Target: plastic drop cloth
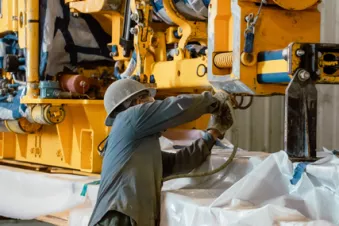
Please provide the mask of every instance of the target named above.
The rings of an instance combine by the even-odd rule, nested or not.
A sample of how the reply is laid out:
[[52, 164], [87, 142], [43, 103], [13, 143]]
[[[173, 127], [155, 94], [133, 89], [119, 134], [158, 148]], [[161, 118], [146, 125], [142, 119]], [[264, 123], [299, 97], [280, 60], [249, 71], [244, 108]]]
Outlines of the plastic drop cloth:
[[113, 62], [110, 56], [110, 50], [107, 45], [111, 42], [111, 35], [106, 32], [99, 22], [92, 16], [88, 14], [80, 14], [79, 17], [74, 17], [70, 14], [70, 10], [67, 4], [62, 0], [40, 0], [39, 4], [40, 22], [40, 61], [39, 65], [40, 69], [40, 79], [44, 80], [52, 76], [56, 76], [58, 73], [71, 70], [75, 72], [76, 68], [79, 64], [86, 65], [95, 62], [100, 65], [113, 65]]
[[[185, 178], [169, 181], [164, 183], [162, 194], [161, 226], [170, 226], [245, 225], [292, 225], [323, 226], [339, 224], [339, 216], [337, 212], [339, 201], [338, 191], [339, 175], [339, 159], [330, 152], [321, 152], [323, 159], [307, 165], [305, 171], [296, 185], [292, 185], [290, 181], [293, 177], [297, 163], [292, 164], [284, 152], [279, 152], [271, 154], [239, 150], [233, 163], [226, 169], [210, 177], [190, 179]], [[20, 172], [11, 172], [0, 166], [0, 215], [18, 218], [29, 219], [43, 215], [70, 210], [69, 225], [79, 226], [87, 225], [96, 200], [98, 189], [98, 185], [88, 185], [86, 197], [80, 196], [82, 187], [85, 183], [96, 180], [96, 178], [54, 175]], [[180, 131], [175, 133], [167, 133], [160, 139], [162, 149], [168, 151], [174, 151], [182, 146], [188, 145], [194, 140], [201, 136], [201, 131], [192, 131], [186, 134]], [[201, 172], [214, 169], [222, 164], [230, 155], [232, 145], [224, 139], [222, 147], [216, 146], [213, 150], [213, 154], [194, 172]]]

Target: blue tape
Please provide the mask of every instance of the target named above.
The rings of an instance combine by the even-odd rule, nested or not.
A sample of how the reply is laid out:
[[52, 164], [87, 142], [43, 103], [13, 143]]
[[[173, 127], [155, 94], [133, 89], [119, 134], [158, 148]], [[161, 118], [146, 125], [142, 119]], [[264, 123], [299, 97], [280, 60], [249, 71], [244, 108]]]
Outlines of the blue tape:
[[303, 162], [301, 164], [300, 162], [294, 170], [294, 174], [293, 177], [290, 181], [290, 182], [292, 185], [296, 185], [299, 181], [301, 179], [302, 175], [305, 171], [307, 166], [309, 163]]
[[160, 10], [164, 8], [162, 0], [151, 0], [151, 5], [152, 5], [154, 10], [156, 13], [160, 11]]
[[94, 181], [86, 184], [84, 185], [82, 191], [80, 195], [83, 196], [85, 196], [87, 192], [88, 186], [89, 185], [99, 185], [100, 184], [100, 180], [96, 181]]
[[112, 45], [111, 50], [112, 53], [117, 53], [118, 52], [118, 48], [117, 45]]
[[153, 74], [150, 76], [150, 83], [155, 83], [155, 78]]
[[254, 33], [247, 33], [245, 39], [245, 43], [244, 52], [247, 53], [252, 53], [253, 51], [254, 35]]

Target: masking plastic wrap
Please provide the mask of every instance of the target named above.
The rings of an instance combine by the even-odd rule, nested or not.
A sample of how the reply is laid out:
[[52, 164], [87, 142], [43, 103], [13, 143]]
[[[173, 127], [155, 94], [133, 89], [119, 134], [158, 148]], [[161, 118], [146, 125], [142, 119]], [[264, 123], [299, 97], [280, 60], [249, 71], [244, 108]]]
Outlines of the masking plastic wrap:
[[[297, 163], [292, 164], [284, 151], [271, 154], [239, 150], [233, 163], [226, 169], [210, 177], [189, 179], [185, 178], [164, 182], [162, 193], [161, 226], [172, 226], [241, 225], [292, 225], [323, 226], [339, 224], [339, 216], [337, 212], [339, 205], [338, 187], [339, 179], [339, 159], [329, 151], [320, 153], [324, 158], [314, 163], [308, 164], [295, 185], [291, 183]], [[88, 185], [86, 197], [80, 196], [82, 186], [87, 182], [97, 180], [97, 178], [54, 175], [20, 172], [9, 172], [0, 166], [0, 215], [9, 217], [29, 219], [58, 212], [70, 211], [69, 220], [69, 225], [84, 226], [88, 224], [97, 195], [99, 185]], [[200, 131], [192, 131], [188, 134], [178, 133], [168, 133], [160, 139], [163, 150], [168, 151], [177, 151], [180, 146], [188, 145], [194, 140], [202, 136]], [[224, 140], [223, 145], [230, 149], [221, 148], [222, 145], [215, 146], [213, 153], [195, 172], [201, 172], [214, 169], [222, 164], [230, 156], [232, 144]]]

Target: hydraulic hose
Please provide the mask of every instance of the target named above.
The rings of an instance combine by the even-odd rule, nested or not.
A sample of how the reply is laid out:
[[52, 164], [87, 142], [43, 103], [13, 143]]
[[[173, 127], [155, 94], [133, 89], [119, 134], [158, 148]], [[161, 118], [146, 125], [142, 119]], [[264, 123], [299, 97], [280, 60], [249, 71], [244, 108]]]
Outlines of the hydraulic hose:
[[[211, 171], [207, 172], [191, 174], [180, 174], [167, 177], [163, 179], [163, 182], [175, 179], [184, 178], [192, 178], [201, 177], [210, 176], [219, 172], [229, 166], [232, 161], [233, 161], [238, 149], [238, 129], [236, 128], [234, 128], [235, 134], [235, 140], [233, 150], [230, 156], [225, 163], [220, 166], [217, 168]], [[236, 121], [234, 109], [228, 101], [228, 106], [230, 107], [233, 120], [233, 126], [237, 127], [236, 126]]]
[[137, 62], [137, 58], [136, 53], [134, 50], [133, 53], [129, 63], [126, 69], [121, 75], [119, 71], [122, 69], [123, 65], [123, 61], [118, 61], [115, 63], [114, 70], [114, 76], [118, 79], [122, 79], [131, 78], [135, 69], [136, 69]]

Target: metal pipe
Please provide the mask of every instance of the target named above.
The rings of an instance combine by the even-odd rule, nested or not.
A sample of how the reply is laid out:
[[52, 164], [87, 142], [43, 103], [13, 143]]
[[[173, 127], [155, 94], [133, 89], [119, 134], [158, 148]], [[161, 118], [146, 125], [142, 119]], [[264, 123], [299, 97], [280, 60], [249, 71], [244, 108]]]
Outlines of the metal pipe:
[[133, 47], [133, 36], [130, 31], [130, 30], [134, 25], [135, 27], [135, 22], [131, 19], [130, 0], [126, 0], [125, 2], [124, 15], [124, 21], [123, 34], [121, 38], [120, 39], [120, 45], [123, 46], [123, 56], [125, 57], [129, 57], [130, 54]]
[[20, 85], [26, 86], [28, 84], [26, 82], [17, 80], [16, 75], [15, 73], [11, 73], [12, 78], [14, 82]]
[[0, 120], [0, 132], [11, 132], [6, 126], [6, 121], [2, 120]]
[[36, 123], [43, 125], [53, 125], [58, 124], [63, 122], [65, 118], [65, 111], [63, 107], [62, 106], [42, 105], [36, 105], [31, 109], [30, 114], [32, 115], [28, 116]]
[[0, 121], [0, 132], [11, 132], [19, 134], [33, 134], [39, 131], [42, 127], [43, 126], [36, 123], [31, 123], [25, 118], [21, 118], [17, 120], [8, 120]]
[[124, 72], [120, 73], [121, 70], [123, 65], [123, 61], [118, 61], [115, 63], [114, 70], [114, 76], [118, 79], [124, 79], [132, 77], [133, 73], [136, 68], [137, 62], [137, 58], [135, 50], [132, 54], [132, 56], [128, 65]]
[[27, 15], [26, 36], [27, 43], [26, 50], [27, 61], [26, 64], [27, 68], [26, 73], [27, 89], [27, 93], [26, 95], [30, 98], [39, 98], [39, 0], [27, 0], [27, 7], [26, 11]]

